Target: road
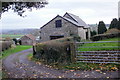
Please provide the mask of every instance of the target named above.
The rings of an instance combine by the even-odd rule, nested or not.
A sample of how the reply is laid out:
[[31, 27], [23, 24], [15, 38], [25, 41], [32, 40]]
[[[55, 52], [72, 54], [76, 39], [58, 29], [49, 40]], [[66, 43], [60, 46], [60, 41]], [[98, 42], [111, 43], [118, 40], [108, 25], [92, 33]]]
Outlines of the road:
[[29, 50], [26, 50], [13, 54], [9, 56], [5, 59], [3, 61], [3, 66], [4, 68], [7, 72], [9, 76], [9, 78], [118, 78], [118, 71], [111, 71], [113, 72], [109, 71], [100, 72], [98, 71], [89, 71], [73, 70], [60, 70], [51, 68], [46, 65], [44, 65], [40, 63], [32, 61], [29, 60], [27, 56], [28, 54], [32, 53], [32, 49], [27, 49]]

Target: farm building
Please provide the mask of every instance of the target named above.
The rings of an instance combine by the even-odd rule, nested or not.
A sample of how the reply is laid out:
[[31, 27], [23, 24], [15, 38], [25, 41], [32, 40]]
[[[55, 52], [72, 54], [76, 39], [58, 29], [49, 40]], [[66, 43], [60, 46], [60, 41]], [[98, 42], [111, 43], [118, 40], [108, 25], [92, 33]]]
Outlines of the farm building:
[[48, 41], [54, 39], [65, 37], [69, 37], [73, 35], [79, 35], [77, 36], [81, 37], [81, 39], [89, 39], [90, 37], [90, 30], [88, 26], [83, 20], [79, 18], [80, 17], [73, 14], [69, 13], [66, 12], [63, 17], [58, 15], [43, 26], [40, 28], [40, 40], [41, 42], [46, 41]]
[[33, 35], [29, 34], [25, 35], [24, 36], [20, 38], [21, 44], [22, 45], [33, 45], [35, 42], [35, 37]]

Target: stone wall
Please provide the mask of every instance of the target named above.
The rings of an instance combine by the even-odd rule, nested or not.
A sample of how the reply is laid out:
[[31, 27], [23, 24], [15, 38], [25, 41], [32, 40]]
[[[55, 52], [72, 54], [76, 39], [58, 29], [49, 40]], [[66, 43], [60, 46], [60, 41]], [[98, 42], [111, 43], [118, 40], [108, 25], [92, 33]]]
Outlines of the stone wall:
[[29, 39], [29, 38], [25, 36], [21, 38], [21, 44], [24, 45], [33, 45], [33, 40]]
[[80, 39], [85, 40], [86, 39], [86, 35], [87, 29], [79, 28], [78, 29], [78, 35], [82, 38]]
[[[60, 35], [64, 35], [64, 37], [69, 37], [71, 33], [72, 34], [78, 34], [78, 27], [71, 23], [58, 16], [58, 17], [53, 20], [46, 25], [41, 29], [40, 38], [41, 36], [40, 42], [47, 41], [51, 40], [50, 39], [50, 35], [51, 36], [55, 35], [54, 36]], [[62, 27], [60, 28], [56, 28], [55, 25], [55, 21], [58, 20], [62, 20]]]

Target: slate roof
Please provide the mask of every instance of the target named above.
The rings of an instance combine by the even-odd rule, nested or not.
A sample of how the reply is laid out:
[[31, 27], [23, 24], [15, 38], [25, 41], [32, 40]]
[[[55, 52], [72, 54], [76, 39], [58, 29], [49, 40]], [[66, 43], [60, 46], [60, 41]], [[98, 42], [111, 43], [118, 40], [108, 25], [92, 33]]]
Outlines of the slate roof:
[[78, 26], [80, 26], [79, 23], [76, 22], [68, 18], [64, 17], [63, 18], [72, 23]]
[[[33, 35], [29, 34], [26, 34], [28, 35], [24, 35], [27, 37], [31, 39], [31, 40], [35, 40], [35, 37]], [[24, 37], [24, 36], [23, 35], [23, 37]]]
[[[88, 28], [88, 25], [80, 18], [78, 18], [80, 17], [73, 14], [69, 13], [66, 12], [66, 13], [63, 17], [73, 23], [77, 25], [78, 26], [84, 26], [84, 28]], [[68, 19], [70, 18], [65, 17], [66, 14], [70, 16], [73, 20]]]
[[[48, 24], [53, 20], [58, 17], [59, 17], [77, 26], [78, 27], [88, 28], [88, 25], [80, 18], [78, 18], [80, 17], [70, 13], [67, 13], [67, 11], [63, 17], [58, 15], [47, 23], [40, 28], [41, 29]], [[64, 16], [67, 15], [66, 14], [70, 16], [72, 19], [70, 19]]]

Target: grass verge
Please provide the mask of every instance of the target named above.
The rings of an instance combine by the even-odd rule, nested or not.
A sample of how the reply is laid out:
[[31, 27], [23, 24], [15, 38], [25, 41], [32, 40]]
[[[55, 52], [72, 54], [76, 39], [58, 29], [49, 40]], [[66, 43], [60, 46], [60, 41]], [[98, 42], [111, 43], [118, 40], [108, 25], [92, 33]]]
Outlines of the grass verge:
[[64, 66], [65, 69], [78, 70], [94, 70], [107, 71], [117, 71], [119, 69], [120, 65], [120, 64], [106, 64], [92, 63], [88, 63], [78, 62], [80, 63], [76, 63]]
[[21, 52], [19, 51], [25, 50], [33, 47], [31, 46], [21, 45], [17, 45], [19, 46], [13, 47], [0, 53], [1, 54], [2, 54], [0, 57], [0, 59], [3, 59], [10, 55], [14, 53]]

